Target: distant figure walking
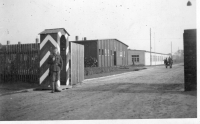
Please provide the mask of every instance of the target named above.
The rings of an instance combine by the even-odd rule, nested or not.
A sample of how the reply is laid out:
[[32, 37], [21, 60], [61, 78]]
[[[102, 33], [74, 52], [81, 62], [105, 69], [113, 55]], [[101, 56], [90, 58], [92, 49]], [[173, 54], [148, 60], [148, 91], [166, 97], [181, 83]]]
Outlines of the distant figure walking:
[[133, 66], [134, 64], [135, 66], [134, 62], [134, 59], [132, 59]]
[[48, 59], [48, 63], [50, 66], [50, 70], [49, 77], [50, 75], [50, 80], [52, 83], [52, 93], [57, 92], [61, 92], [61, 90], [59, 88], [58, 84], [58, 80], [60, 80], [60, 71], [62, 70], [63, 66], [63, 61], [61, 57], [58, 52], [58, 50], [56, 47], [53, 51], [52, 55], [50, 55]]
[[168, 60], [167, 57], [164, 61], [164, 65], [165, 63], [166, 69], [169, 65], [171, 69], [172, 67], [173, 61], [171, 57], [169, 56]]
[[164, 63], [166, 66], [167, 62], [167, 59], [168, 58], [164, 59]]

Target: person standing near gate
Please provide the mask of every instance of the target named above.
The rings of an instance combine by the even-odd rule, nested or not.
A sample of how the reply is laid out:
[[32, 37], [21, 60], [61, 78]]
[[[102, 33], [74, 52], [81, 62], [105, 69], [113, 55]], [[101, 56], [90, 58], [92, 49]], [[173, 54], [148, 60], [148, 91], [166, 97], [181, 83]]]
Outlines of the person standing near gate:
[[59, 79], [60, 81], [60, 71], [62, 70], [63, 66], [63, 61], [60, 55], [59, 54], [58, 50], [56, 47], [53, 51], [53, 53], [49, 56], [48, 60], [48, 64], [50, 65], [49, 71], [50, 69], [49, 77], [50, 75], [50, 80], [52, 83], [52, 93], [57, 92], [61, 92], [61, 89], [60, 91], [59, 87], [57, 83]]

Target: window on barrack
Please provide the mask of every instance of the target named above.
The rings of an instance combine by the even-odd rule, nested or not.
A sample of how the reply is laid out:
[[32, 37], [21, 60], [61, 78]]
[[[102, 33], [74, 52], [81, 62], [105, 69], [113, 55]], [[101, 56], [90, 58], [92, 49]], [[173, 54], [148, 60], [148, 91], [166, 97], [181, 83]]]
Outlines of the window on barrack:
[[132, 55], [132, 61], [137, 62], [139, 62], [139, 55]]
[[99, 55], [101, 55], [101, 49], [99, 49]]

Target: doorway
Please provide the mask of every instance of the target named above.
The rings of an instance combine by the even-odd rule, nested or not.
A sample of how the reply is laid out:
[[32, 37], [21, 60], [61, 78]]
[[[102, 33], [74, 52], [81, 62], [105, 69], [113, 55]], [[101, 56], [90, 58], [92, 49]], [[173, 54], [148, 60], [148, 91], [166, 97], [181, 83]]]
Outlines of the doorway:
[[117, 63], [116, 62], [116, 51], [114, 51], [114, 65], [115, 67]]

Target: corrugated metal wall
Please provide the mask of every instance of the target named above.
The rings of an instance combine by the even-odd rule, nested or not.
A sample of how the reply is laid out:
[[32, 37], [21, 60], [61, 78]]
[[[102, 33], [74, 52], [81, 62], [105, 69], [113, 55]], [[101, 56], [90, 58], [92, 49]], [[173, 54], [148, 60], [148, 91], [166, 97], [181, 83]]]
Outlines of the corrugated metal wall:
[[128, 63], [128, 53], [127, 46], [117, 40], [113, 39], [106, 39], [104, 40], [98, 40], [98, 62], [99, 60], [98, 66], [101, 67], [107, 67], [114, 66], [114, 60], [115, 56], [114, 55], [114, 51], [116, 51], [116, 65], [120, 65], [119, 66], [123, 65], [127, 65]]

